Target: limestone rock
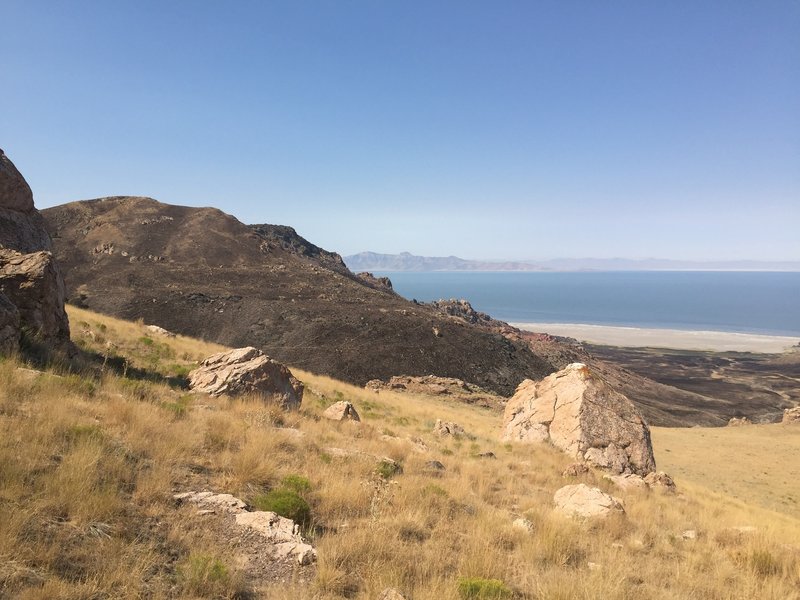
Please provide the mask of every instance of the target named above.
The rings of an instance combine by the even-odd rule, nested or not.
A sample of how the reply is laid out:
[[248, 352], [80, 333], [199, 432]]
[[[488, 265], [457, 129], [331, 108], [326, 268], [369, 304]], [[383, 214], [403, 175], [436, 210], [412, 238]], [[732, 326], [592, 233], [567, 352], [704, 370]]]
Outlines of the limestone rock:
[[662, 471], [658, 472], [651, 472], [644, 477], [644, 481], [648, 486], [649, 488], [667, 493], [674, 493], [676, 490], [676, 486], [672, 478], [666, 473]]
[[316, 560], [316, 550], [304, 541], [299, 531], [299, 527], [291, 520], [269, 511], [248, 511], [245, 502], [229, 494], [221, 494], [206, 491], [180, 493], [173, 496], [178, 502], [189, 502], [200, 507], [199, 514], [212, 514], [218, 511], [234, 515], [236, 524], [241, 527], [252, 529], [261, 535], [275, 558], [292, 558], [302, 566], [310, 564]]
[[41, 341], [58, 345], [69, 342], [69, 327], [68, 318], [64, 308], [65, 290], [63, 279], [51, 253], [45, 251], [23, 254], [13, 250], [0, 249], [0, 291], [18, 308], [21, 326]]
[[31, 190], [24, 178], [5, 154], [0, 149], [0, 248], [12, 249], [24, 253], [52, 250], [50, 237], [45, 227], [43, 216], [35, 209]]
[[533, 532], [534, 528], [533, 523], [529, 520], [525, 518], [517, 518], [512, 522], [512, 527], [529, 533]]
[[603, 479], [609, 480], [622, 490], [638, 490], [645, 491], [649, 489], [649, 486], [641, 476], [633, 474], [622, 474], [620, 475], [605, 475]]
[[783, 424], [800, 423], [800, 406], [793, 408], [784, 410], [782, 421]]
[[593, 487], [581, 483], [560, 488], [554, 495], [554, 502], [558, 511], [570, 516], [581, 518], [594, 518], [599, 517], [604, 518], [615, 513], [624, 513], [624, 507], [620, 500]]
[[251, 347], [245, 347], [213, 355], [203, 360], [199, 368], [189, 373], [189, 383], [192, 390], [207, 393], [214, 396], [225, 394], [233, 396], [248, 393], [259, 393], [277, 398], [285, 409], [298, 409], [302, 400], [304, 385], [294, 377], [286, 366], [271, 359], [258, 349]]
[[322, 414], [323, 417], [328, 419], [340, 421], [349, 420], [359, 422], [360, 418], [355, 408], [352, 403], [345, 401], [338, 401], [326, 409]]
[[405, 596], [404, 596], [397, 590], [393, 588], [387, 588], [382, 591], [377, 600], [406, 600]]
[[589, 472], [589, 467], [585, 463], [581, 462], [575, 462], [568, 465], [562, 473], [562, 477], [577, 477], [585, 474]]
[[437, 419], [433, 429], [434, 434], [442, 436], [464, 436], [466, 433], [463, 427], [453, 422], [448, 422]]
[[267, 542], [274, 546], [275, 554], [279, 558], [293, 556], [300, 565], [308, 565], [316, 560], [316, 552], [311, 545], [305, 543], [300, 535], [298, 526], [291, 520], [269, 511], [256, 511], [252, 512], [241, 512], [236, 515], [236, 523], [241, 526], [250, 528], [261, 534]]
[[501, 440], [536, 443], [549, 442], [571, 456], [615, 473], [631, 473], [644, 475], [656, 469], [649, 429], [633, 403], [581, 363], [572, 363], [564, 369], [537, 382], [530, 380], [523, 381], [505, 408]]
[[752, 421], [748, 417], [744, 416], [745, 417], [733, 417], [728, 421], [728, 426], [739, 426], [752, 425]]
[[696, 540], [698, 536], [697, 531], [693, 529], [688, 529], [690, 530], [684, 530], [681, 535], [682, 540]]
[[19, 349], [20, 333], [20, 316], [16, 307], [4, 294], [0, 292], [0, 355], [14, 353]]
[[176, 334], [156, 325], [147, 325], [146, 328], [148, 332], [157, 335], [164, 337], [176, 337]]

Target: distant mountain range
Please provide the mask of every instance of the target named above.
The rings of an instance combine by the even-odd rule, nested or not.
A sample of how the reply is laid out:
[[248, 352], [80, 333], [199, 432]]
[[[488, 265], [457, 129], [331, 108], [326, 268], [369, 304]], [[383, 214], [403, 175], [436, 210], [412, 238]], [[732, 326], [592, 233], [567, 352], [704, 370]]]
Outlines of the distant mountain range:
[[398, 254], [383, 254], [372, 252], [363, 252], [353, 255], [344, 257], [344, 261], [352, 271], [549, 271], [589, 271], [680, 270], [764, 271], [800, 271], [800, 261], [763, 261], [749, 260], [727, 261], [692, 261], [661, 259], [635, 259], [613, 258], [608, 259], [586, 258], [566, 258], [537, 261], [484, 261], [463, 259], [455, 256], [441, 257], [431, 257], [419, 256], [406, 252]]

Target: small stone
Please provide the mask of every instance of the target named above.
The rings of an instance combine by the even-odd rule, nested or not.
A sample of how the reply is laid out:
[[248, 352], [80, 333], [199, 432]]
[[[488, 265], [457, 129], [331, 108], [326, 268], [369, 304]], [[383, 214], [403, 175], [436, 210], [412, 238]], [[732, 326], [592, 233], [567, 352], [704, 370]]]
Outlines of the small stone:
[[684, 530], [681, 535], [682, 539], [687, 540], [696, 540], [698, 535], [696, 530], [691, 529], [689, 530]]
[[585, 474], [589, 472], [589, 467], [584, 463], [580, 462], [570, 463], [562, 473], [562, 477], [577, 477], [581, 475]]
[[465, 435], [465, 431], [458, 423], [442, 421], [441, 419], [437, 419], [433, 429], [434, 434], [442, 436], [450, 436], [459, 437]]
[[425, 468], [428, 470], [441, 471], [445, 470], [445, 466], [441, 462], [436, 460], [432, 460], [425, 463]]
[[360, 421], [360, 417], [352, 403], [345, 401], [338, 401], [326, 409], [322, 414], [323, 417], [331, 420], [344, 421], [348, 420], [358, 422]]
[[517, 518], [512, 522], [512, 527], [516, 529], [522, 530], [529, 533], [533, 532], [534, 527], [532, 522], [525, 518]]
[[590, 571], [598, 571], [602, 569], [602, 565], [598, 563], [592, 562], [587, 562], [587, 566]]

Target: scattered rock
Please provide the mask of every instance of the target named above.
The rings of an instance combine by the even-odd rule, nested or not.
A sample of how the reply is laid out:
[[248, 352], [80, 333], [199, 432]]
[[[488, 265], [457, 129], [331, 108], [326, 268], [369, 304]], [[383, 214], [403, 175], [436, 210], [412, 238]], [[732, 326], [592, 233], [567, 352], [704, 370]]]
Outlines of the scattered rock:
[[622, 474], [620, 475], [604, 475], [603, 479], [609, 480], [622, 490], [648, 490], [649, 486], [641, 476], [633, 474]]
[[692, 529], [688, 530], [682, 531], [681, 538], [684, 540], [696, 540], [698, 536], [697, 531]]
[[435, 471], [441, 471], [445, 470], [445, 466], [440, 461], [432, 460], [425, 463], [425, 469]]
[[466, 434], [465, 430], [459, 425], [453, 422], [448, 422], [437, 419], [433, 429], [434, 434], [442, 436], [452, 436], [456, 437], [465, 436]]
[[393, 292], [393, 286], [391, 280], [387, 277], [375, 277], [371, 272], [360, 272], [355, 275], [363, 282], [374, 289], [380, 290], [384, 290], [389, 292]]
[[[377, 392], [384, 390], [406, 392], [424, 395], [445, 396], [469, 404], [473, 404], [499, 410], [504, 404], [504, 399], [478, 386], [456, 378], [428, 375], [426, 376], [394, 376], [385, 382], [379, 379], [374, 379], [367, 382], [364, 388]], [[434, 334], [437, 338], [442, 336], [440, 328], [434, 327]]]
[[512, 527], [516, 529], [522, 530], [529, 533], [533, 532], [534, 528], [533, 523], [529, 520], [525, 518], [517, 518], [512, 522]]
[[783, 424], [787, 424], [800, 423], [800, 406], [793, 408], [784, 410], [782, 421]]
[[478, 458], [495, 459], [497, 458], [494, 452], [490, 451], [479, 453], [477, 455]]
[[359, 422], [360, 418], [355, 408], [352, 403], [345, 401], [338, 401], [326, 409], [322, 414], [323, 417], [332, 420], [343, 421], [347, 420]]
[[753, 425], [752, 421], [748, 417], [745, 416], [741, 417], [733, 417], [728, 421], [728, 426], [738, 426]]
[[649, 429], [633, 403], [581, 363], [574, 363], [540, 381], [525, 380], [519, 386], [515, 394], [506, 406], [501, 440], [538, 443], [548, 442], [574, 457], [615, 473], [632, 473], [644, 475], [656, 469]]
[[180, 502], [188, 502], [200, 506], [199, 514], [206, 515], [214, 514], [218, 511], [236, 516], [234, 521], [238, 526], [256, 531], [267, 545], [273, 556], [278, 559], [291, 557], [302, 566], [308, 565], [316, 561], [316, 551], [304, 541], [299, 532], [299, 527], [291, 520], [269, 511], [248, 511], [245, 502], [229, 494], [220, 494], [207, 492], [190, 492], [175, 494], [173, 497]]
[[176, 334], [156, 325], [147, 325], [146, 329], [151, 333], [165, 337], [169, 337], [171, 338], [176, 337]]
[[581, 462], [574, 462], [567, 466], [562, 473], [562, 477], [577, 477], [585, 474], [589, 472], [589, 467], [585, 463]]
[[557, 510], [569, 516], [584, 518], [606, 517], [612, 514], [625, 512], [622, 501], [593, 487], [581, 483], [560, 488], [554, 495], [554, 500]]
[[676, 486], [673, 480], [669, 475], [662, 471], [660, 472], [651, 472], [644, 477], [644, 481], [650, 489], [652, 489], [666, 493], [674, 493], [676, 490]]
[[397, 590], [393, 588], [387, 588], [382, 591], [377, 600], [406, 600], [405, 596], [404, 596]]
[[200, 367], [189, 373], [189, 385], [192, 390], [216, 396], [226, 394], [233, 396], [248, 393], [258, 393], [277, 398], [284, 409], [298, 409], [302, 400], [303, 392], [303, 384], [294, 377], [286, 366], [271, 359], [258, 349], [251, 347], [245, 347], [213, 355], [202, 361]]

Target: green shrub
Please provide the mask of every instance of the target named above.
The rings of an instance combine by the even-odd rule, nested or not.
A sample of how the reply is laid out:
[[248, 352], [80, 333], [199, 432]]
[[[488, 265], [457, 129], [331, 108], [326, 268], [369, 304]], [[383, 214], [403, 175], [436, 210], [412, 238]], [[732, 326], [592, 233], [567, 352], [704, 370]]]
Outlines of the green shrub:
[[257, 496], [252, 501], [252, 505], [260, 510], [275, 512], [279, 515], [290, 519], [304, 527], [310, 523], [311, 517], [311, 511], [307, 502], [295, 491], [291, 489], [282, 488], [278, 488]]
[[463, 577], [458, 580], [459, 593], [462, 599], [467, 600], [490, 600], [508, 598], [512, 597], [512, 591], [502, 581], [495, 579], [487, 579], [476, 577]]
[[390, 479], [395, 475], [403, 472], [402, 466], [398, 463], [392, 460], [385, 459], [380, 461], [376, 468], [376, 473], [384, 479]]
[[147, 346], [151, 346], [154, 344], [154, 340], [150, 338], [145, 336], [146, 337], [141, 337], [139, 338], [139, 342]]
[[303, 494], [309, 492], [311, 488], [310, 482], [308, 478], [300, 475], [291, 474], [284, 477], [281, 483], [283, 488], [294, 491], [299, 494]]
[[195, 594], [215, 596], [224, 594], [228, 589], [230, 582], [230, 573], [225, 564], [218, 559], [208, 554], [200, 553], [192, 553], [178, 566], [178, 573], [185, 590]]

